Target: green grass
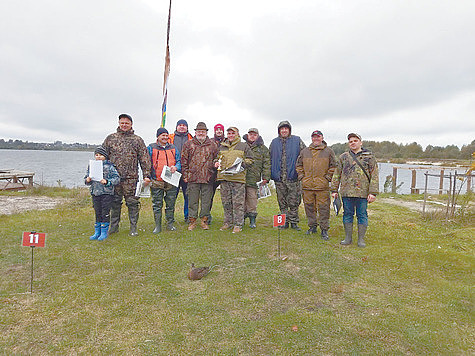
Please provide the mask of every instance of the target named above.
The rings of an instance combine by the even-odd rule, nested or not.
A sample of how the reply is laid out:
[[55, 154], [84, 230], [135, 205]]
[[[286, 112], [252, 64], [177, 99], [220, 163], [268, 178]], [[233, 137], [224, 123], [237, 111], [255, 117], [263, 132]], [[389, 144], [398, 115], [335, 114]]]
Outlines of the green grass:
[[[143, 199], [140, 221], [140, 236], [133, 238], [128, 235], [128, 222], [124, 210], [121, 231], [103, 242], [89, 241], [88, 236], [92, 235], [93, 211], [87, 193], [77, 189], [74, 202], [54, 210], [30, 212], [11, 216], [0, 216], [0, 353], [5, 354], [260, 354], [310, 355], [319, 354], [474, 354], [473, 274], [475, 226], [424, 220], [417, 214], [401, 207], [376, 202], [370, 205], [370, 225], [367, 235], [367, 248], [341, 247], [338, 242], [344, 237], [340, 217], [332, 216], [329, 242], [290, 231], [281, 232], [281, 252], [286, 261], [277, 259], [277, 231], [272, 228], [272, 215], [278, 213], [274, 196], [259, 202], [258, 230], [245, 229], [240, 235], [218, 231], [222, 221], [222, 209], [218, 195], [213, 208], [214, 221], [209, 232], [187, 231], [183, 219], [181, 198], [176, 208], [179, 231], [154, 235], [150, 199]], [[35, 248], [35, 274], [33, 294], [29, 294], [31, 249], [20, 246], [21, 231], [48, 232], [46, 248]], [[191, 282], [186, 277], [191, 261], [199, 266], [217, 265], [204, 280]]]

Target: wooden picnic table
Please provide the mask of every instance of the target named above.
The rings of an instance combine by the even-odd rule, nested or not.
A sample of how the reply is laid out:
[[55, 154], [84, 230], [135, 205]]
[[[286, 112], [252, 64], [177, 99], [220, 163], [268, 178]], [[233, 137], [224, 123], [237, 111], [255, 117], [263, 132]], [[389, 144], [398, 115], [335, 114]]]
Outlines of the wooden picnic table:
[[[18, 190], [25, 189], [28, 187], [33, 187], [33, 182], [34, 172], [22, 171], [14, 169], [0, 169], [0, 190]], [[25, 184], [26, 179], [28, 182]]]

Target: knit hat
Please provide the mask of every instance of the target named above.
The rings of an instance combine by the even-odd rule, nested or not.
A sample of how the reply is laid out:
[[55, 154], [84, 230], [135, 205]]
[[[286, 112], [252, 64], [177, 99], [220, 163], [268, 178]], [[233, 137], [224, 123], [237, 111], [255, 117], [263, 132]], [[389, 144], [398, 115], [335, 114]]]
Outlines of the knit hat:
[[198, 130], [204, 130], [208, 131], [206, 124], [203, 122], [199, 122], [196, 127], [195, 130], [195, 131]]
[[350, 133], [350, 135], [349, 133], [347, 137], [348, 141], [351, 137], [355, 137], [357, 138], [361, 141], [362, 140], [360, 135], [355, 133]]
[[216, 131], [217, 128], [221, 128], [222, 131], [224, 131], [224, 127], [223, 125], [218, 123], [218, 125], [217, 123], [214, 127], [214, 131]]
[[103, 146], [99, 146], [95, 149], [94, 154], [99, 154], [103, 156], [108, 160], [109, 158], [108, 154], [107, 153], [107, 152]]
[[133, 123], [132, 117], [130, 115], [123, 113], [124, 114], [120, 114], [118, 118], [120, 120], [122, 118], [128, 118], [126, 119], [130, 120], [131, 123]]
[[234, 127], [230, 127], [225, 131], [230, 131], [230, 130], [235, 132], [235, 133], [239, 135], [239, 131], [238, 128]]
[[157, 130], [156, 137], [157, 137], [164, 133], [168, 134], [168, 130], [163, 127], [161, 127]]
[[186, 120], [185, 119], [181, 119], [177, 121], [176, 127], [181, 124], [183, 124], [187, 126], [188, 128], [188, 124]]

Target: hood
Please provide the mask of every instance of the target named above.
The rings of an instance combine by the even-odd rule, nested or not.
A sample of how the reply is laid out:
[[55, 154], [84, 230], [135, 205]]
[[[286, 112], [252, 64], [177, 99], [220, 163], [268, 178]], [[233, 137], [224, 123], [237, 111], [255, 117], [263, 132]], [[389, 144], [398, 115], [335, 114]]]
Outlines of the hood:
[[317, 146], [312, 143], [309, 146], [309, 148], [313, 149], [317, 149], [318, 150], [323, 149], [327, 147], [327, 143], [323, 140], [321, 145]]
[[281, 121], [278, 126], [278, 135], [280, 136], [279, 132], [280, 128], [284, 126], [288, 126], [290, 130], [290, 132], [289, 137], [292, 133], [292, 127], [289, 121]]
[[134, 130], [133, 129], [127, 130], [129, 131], [124, 131], [120, 129], [120, 127], [117, 128], [117, 133], [125, 135], [132, 135], [134, 134]]

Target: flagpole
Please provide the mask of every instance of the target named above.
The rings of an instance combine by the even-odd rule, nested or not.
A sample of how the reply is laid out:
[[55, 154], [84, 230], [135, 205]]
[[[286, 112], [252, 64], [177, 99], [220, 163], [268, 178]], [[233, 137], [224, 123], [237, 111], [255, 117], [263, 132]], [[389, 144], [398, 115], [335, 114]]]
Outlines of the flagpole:
[[172, 0], [170, 0], [169, 5], [168, 21], [167, 30], [167, 41], [165, 61], [164, 77], [163, 88], [162, 95], [163, 93], [162, 110], [161, 127], [165, 127], [166, 120], [167, 106], [167, 97], [168, 91], [167, 86], [168, 82], [168, 78], [170, 71], [170, 63], [169, 40], [170, 29], [171, 17], [171, 6]]

